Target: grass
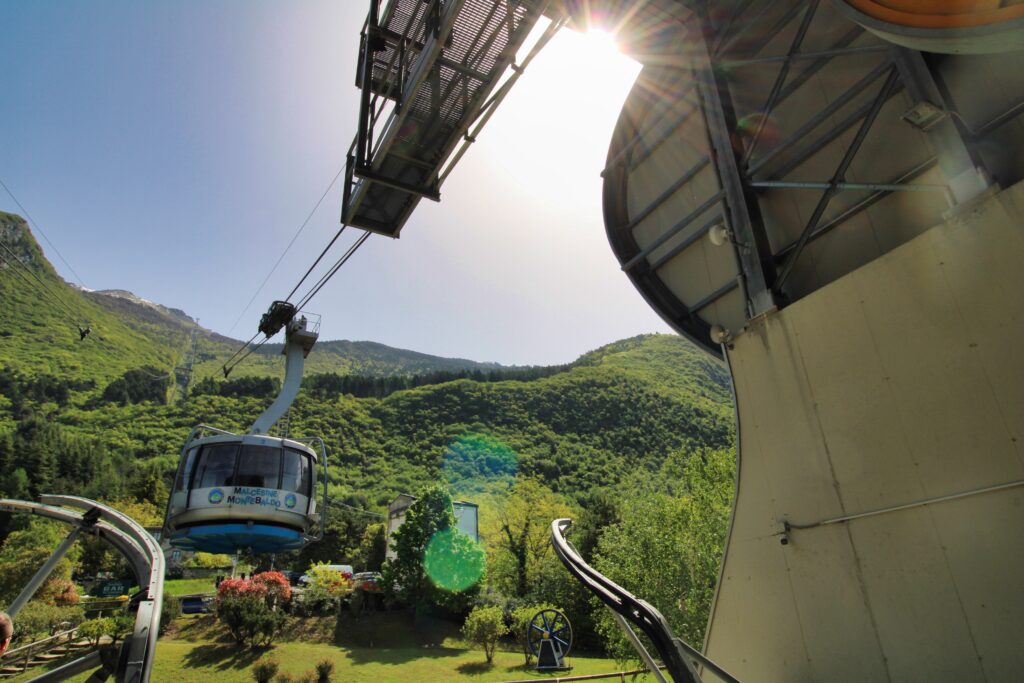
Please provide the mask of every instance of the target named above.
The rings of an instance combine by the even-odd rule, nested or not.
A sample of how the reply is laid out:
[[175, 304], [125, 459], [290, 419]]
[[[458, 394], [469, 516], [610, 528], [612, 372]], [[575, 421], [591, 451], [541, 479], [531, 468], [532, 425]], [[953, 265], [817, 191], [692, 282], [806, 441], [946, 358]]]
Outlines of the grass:
[[[564, 676], [617, 672], [622, 669], [613, 660], [591, 656], [569, 656], [572, 672], [544, 675], [523, 664], [523, 657], [519, 652], [498, 651], [492, 664], [487, 664], [482, 650], [470, 648], [450, 635], [431, 646], [369, 647], [337, 645], [331, 642], [334, 618], [293, 619], [286, 628], [287, 640], [282, 640], [266, 651], [251, 651], [224, 639], [222, 630], [210, 616], [186, 616], [176, 622], [170, 633], [160, 640], [151, 679], [152, 683], [253, 683], [251, 665], [260, 657], [271, 656], [280, 662], [280, 671], [294, 676], [312, 670], [318, 661], [328, 659], [335, 664], [332, 681], [351, 683], [389, 683], [435, 681], [470, 681], [480, 683]], [[364, 624], [373, 628], [375, 618], [344, 622], [347, 630], [355, 630]], [[22, 676], [5, 680], [15, 683], [29, 680], [41, 672], [37, 669]], [[377, 626], [395, 621], [390, 615], [377, 621]], [[653, 679], [642, 676], [630, 680], [636, 683], [646, 683]], [[76, 683], [85, 682], [87, 675], [72, 678]], [[407, 642], [403, 634], [398, 641]]]
[[164, 581], [164, 593], [173, 596], [178, 596], [205, 593], [216, 593], [215, 582], [213, 578], [202, 578], [198, 579], [177, 579]]

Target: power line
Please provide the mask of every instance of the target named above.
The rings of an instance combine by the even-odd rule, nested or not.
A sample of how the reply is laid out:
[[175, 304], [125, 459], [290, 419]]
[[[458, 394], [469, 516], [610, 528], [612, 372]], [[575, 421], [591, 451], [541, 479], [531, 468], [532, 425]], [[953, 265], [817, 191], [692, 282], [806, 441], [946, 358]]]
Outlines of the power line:
[[27, 210], [21, 203], [6, 184], [0, 178], [0, 184], [15, 203], [21, 210], [25, 218], [43, 238], [46, 242], [53, 250], [74, 276], [83, 289], [87, 289], [81, 278], [66, 259], [63, 256], [42, 230], [38, 222], [30, 216]]
[[386, 515], [354, 506], [338, 501], [331, 499], [327, 499], [328, 504], [346, 508], [356, 512], [383, 519], [387, 519]]
[[233, 331], [267, 283], [282, 261], [284, 257], [302, 232], [345, 169], [345, 164], [339, 170], [298, 229], [269, 272], [266, 276], [234, 323], [228, 331], [229, 336]]

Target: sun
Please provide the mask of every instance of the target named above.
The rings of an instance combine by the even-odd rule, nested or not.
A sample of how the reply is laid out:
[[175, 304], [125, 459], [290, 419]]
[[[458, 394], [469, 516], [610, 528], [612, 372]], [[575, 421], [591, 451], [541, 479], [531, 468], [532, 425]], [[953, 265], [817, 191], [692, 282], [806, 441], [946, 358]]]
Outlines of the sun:
[[616, 54], [621, 55], [620, 49], [613, 34], [605, 30], [597, 28], [591, 28], [580, 34], [581, 40], [581, 49], [592, 54], [595, 58], [603, 60], [609, 59], [614, 61]]

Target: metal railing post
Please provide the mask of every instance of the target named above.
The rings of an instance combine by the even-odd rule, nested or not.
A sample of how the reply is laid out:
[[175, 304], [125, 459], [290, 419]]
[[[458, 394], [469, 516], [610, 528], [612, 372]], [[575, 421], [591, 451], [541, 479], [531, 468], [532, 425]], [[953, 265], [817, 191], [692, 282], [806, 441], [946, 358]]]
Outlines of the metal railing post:
[[48, 578], [57, 565], [63, 558], [77, 539], [81, 532], [81, 527], [75, 527], [25, 586], [19, 594], [6, 610], [12, 621], [20, 611]]

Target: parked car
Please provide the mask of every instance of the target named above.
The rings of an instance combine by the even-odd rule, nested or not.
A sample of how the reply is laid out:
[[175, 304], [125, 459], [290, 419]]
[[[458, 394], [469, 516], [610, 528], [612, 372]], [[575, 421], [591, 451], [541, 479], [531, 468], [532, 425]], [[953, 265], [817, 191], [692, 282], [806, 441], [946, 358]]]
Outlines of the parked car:
[[[341, 574], [344, 579], [351, 580], [353, 577], [353, 567], [350, 565], [332, 564], [325, 566], [329, 569], [337, 571]], [[309, 582], [310, 578], [306, 573], [299, 577], [299, 583], [305, 584]]]
[[382, 575], [378, 572], [361, 572], [353, 575], [352, 579], [353, 583], [353, 588], [357, 590], [361, 589], [366, 592], [377, 593], [381, 592], [381, 581]]
[[182, 614], [194, 614], [209, 613], [212, 609], [213, 599], [209, 597], [201, 596], [188, 596], [181, 599]]
[[296, 586], [300, 583], [303, 573], [298, 571], [287, 570], [282, 572], [282, 573], [292, 586]]

